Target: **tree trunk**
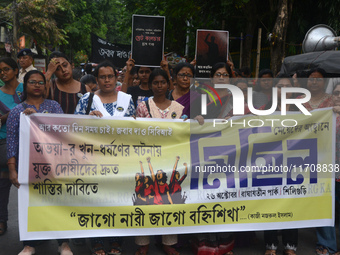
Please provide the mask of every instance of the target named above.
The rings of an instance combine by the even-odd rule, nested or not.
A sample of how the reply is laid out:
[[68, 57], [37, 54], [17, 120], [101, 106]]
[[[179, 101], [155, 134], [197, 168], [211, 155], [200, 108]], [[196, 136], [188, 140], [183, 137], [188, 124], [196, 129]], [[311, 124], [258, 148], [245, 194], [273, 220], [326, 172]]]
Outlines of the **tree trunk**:
[[12, 58], [16, 60], [17, 59], [18, 45], [18, 10], [16, 0], [14, 0], [13, 3], [13, 50], [11, 54]]
[[288, 1], [290, 0], [280, 0], [279, 3], [278, 13], [276, 21], [272, 32], [270, 48], [271, 56], [271, 69], [275, 75], [279, 72], [282, 64], [283, 59], [285, 55], [285, 47], [286, 37], [289, 19], [288, 10]]
[[242, 61], [242, 67], [251, 67], [251, 53], [253, 44], [253, 40], [255, 33], [257, 23], [256, 10], [256, 6], [253, 1], [249, 1], [247, 5], [246, 3], [244, 16], [247, 20], [247, 24], [245, 33], [244, 37]]

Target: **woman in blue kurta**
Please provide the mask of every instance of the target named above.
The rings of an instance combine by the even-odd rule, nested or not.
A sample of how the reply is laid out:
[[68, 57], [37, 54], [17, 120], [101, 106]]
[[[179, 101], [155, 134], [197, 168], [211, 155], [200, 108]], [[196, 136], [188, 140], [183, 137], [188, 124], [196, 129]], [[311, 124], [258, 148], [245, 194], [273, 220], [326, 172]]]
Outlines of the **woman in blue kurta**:
[[[44, 75], [40, 71], [32, 70], [27, 73], [24, 78], [22, 103], [19, 104], [12, 109], [8, 117], [7, 122], [8, 129], [7, 130], [7, 153], [9, 173], [9, 178], [13, 185], [18, 188], [20, 187], [20, 183], [18, 181], [18, 174], [17, 170], [19, 154], [19, 132], [20, 114], [23, 113], [27, 115], [35, 113], [57, 113], [62, 114], [63, 112], [61, 106], [56, 101], [45, 99], [44, 96], [46, 89], [46, 80]], [[36, 241], [24, 241], [24, 249], [18, 255], [30, 255], [35, 253], [35, 249]], [[61, 255], [71, 255], [73, 254], [66, 240], [58, 240], [59, 246], [58, 250]]]

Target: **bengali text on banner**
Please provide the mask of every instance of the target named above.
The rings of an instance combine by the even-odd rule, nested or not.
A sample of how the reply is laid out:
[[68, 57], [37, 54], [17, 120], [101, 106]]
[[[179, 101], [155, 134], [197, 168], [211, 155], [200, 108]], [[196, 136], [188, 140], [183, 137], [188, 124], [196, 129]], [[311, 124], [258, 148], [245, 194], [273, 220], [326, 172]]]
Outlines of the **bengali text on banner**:
[[[334, 222], [334, 172], [340, 169], [334, 162], [335, 146], [335, 120], [331, 109], [313, 111], [311, 116], [296, 114], [271, 116], [275, 121], [268, 121], [268, 117], [246, 116], [236, 120], [218, 124], [208, 119], [202, 127], [193, 121], [120, 118], [100, 118], [86, 116], [47, 114], [21, 115], [20, 127], [19, 174], [19, 224], [21, 240], [108, 236], [116, 236], [235, 231], [331, 226]], [[287, 119], [295, 120], [295, 126], [283, 125]]]

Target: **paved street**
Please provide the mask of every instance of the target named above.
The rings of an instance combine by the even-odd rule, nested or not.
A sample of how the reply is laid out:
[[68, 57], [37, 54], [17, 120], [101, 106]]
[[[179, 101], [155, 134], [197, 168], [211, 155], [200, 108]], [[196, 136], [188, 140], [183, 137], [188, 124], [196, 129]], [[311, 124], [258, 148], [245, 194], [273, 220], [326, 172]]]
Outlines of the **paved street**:
[[[22, 250], [22, 243], [19, 241], [17, 207], [17, 191], [13, 186], [11, 190], [9, 210], [10, 215], [8, 224], [9, 228], [6, 234], [0, 237], [0, 255], [16, 255]], [[256, 232], [256, 241], [251, 245], [244, 245], [244, 243], [249, 243], [249, 238], [245, 234], [239, 233], [237, 235], [236, 242], [236, 246], [234, 249], [234, 255], [264, 255], [263, 238], [263, 232]], [[299, 231], [299, 245], [297, 254], [306, 255], [310, 255], [315, 254], [314, 249], [316, 241], [315, 229], [303, 229]], [[36, 255], [44, 255], [57, 254], [57, 242], [54, 240], [50, 241], [43, 241], [36, 249]], [[134, 237], [128, 237], [124, 239], [123, 254], [133, 255], [137, 247], [134, 243]], [[71, 246], [75, 255], [91, 255], [88, 242], [86, 246], [77, 246], [71, 242]], [[162, 251], [155, 247], [152, 242], [149, 254], [152, 255], [164, 254]], [[192, 254], [190, 247], [184, 247], [180, 249], [182, 255]], [[278, 254], [282, 254], [282, 250], [281, 246], [277, 253]], [[243, 243], [242, 248], [239, 243]]]

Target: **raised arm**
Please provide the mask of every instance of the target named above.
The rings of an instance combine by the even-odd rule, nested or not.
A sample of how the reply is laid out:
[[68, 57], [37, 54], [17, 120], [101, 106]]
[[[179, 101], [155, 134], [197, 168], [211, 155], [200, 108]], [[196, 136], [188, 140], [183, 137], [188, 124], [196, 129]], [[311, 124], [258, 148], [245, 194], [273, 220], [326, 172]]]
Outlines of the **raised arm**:
[[126, 93], [128, 88], [128, 87], [132, 86], [133, 79], [132, 78], [131, 71], [134, 66], [135, 66], [135, 61], [131, 58], [131, 54], [130, 56], [126, 63], [126, 68], [127, 68], [122, 85], [121, 90], [121, 91]]
[[149, 157], [148, 156], [147, 160], [149, 167], [149, 168], [153, 182], [155, 182], [156, 178], [151, 164], [151, 158]]
[[176, 160], [174, 165], [172, 174], [170, 179], [170, 183], [172, 183], [174, 181], [176, 169], [177, 169], [178, 162], [180, 158], [179, 156], [176, 156]]
[[183, 164], [185, 167], [185, 171], [184, 175], [187, 176], [188, 169], [187, 164], [188, 163], [183, 163]]
[[163, 59], [160, 64], [161, 69], [163, 69], [167, 74], [169, 78], [170, 82], [170, 86], [169, 90], [173, 90], [174, 88], [170, 72], [169, 68], [169, 64], [165, 58], [164, 54], [163, 57]]
[[178, 180], [179, 185], [180, 184], [184, 181], [187, 176], [188, 169], [187, 164], [188, 163], [183, 163], [183, 164], [185, 167], [185, 172], [183, 176], [182, 176], [180, 180]]
[[144, 171], [142, 163], [142, 161], [139, 161], [141, 169], [142, 176], [143, 174], [144, 176]]
[[180, 158], [179, 156], [176, 156], [176, 161], [174, 165], [173, 171], [176, 171], [178, 163], [178, 162]]

